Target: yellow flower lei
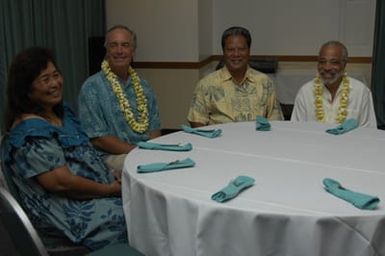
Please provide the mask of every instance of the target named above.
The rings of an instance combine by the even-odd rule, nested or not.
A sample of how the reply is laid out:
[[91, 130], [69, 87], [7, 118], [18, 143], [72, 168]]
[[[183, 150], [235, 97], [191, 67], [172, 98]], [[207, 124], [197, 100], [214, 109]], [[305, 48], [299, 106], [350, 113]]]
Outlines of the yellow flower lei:
[[[342, 124], [340, 123], [344, 122], [348, 114], [348, 109], [347, 111], [349, 100], [349, 94], [350, 90], [349, 81], [345, 73], [342, 80], [342, 82], [340, 102], [336, 119], [337, 123]], [[315, 105], [315, 114], [318, 121], [323, 122], [325, 121], [325, 113], [323, 107], [323, 90], [324, 86], [321, 83], [321, 81], [319, 76], [318, 73], [314, 81], [315, 85], [314, 91], [315, 99], [314, 103]]]
[[127, 122], [133, 130], [138, 133], [142, 133], [146, 132], [149, 126], [149, 122], [147, 104], [147, 100], [144, 94], [143, 88], [140, 83], [139, 77], [133, 68], [130, 65], [128, 69], [128, 74], [130, 75], [134, 91], [136, 96], [137, 108], [139, 115], [139, 121], [135, 120], [135, 118], [128, 101], [124, 93], [116, 75], [112, 72], [108, 63], [105, 59], [102, 63], [101, 67], [107, 79], [110, 83], [115, 94], [117, 98], [121, 109]]

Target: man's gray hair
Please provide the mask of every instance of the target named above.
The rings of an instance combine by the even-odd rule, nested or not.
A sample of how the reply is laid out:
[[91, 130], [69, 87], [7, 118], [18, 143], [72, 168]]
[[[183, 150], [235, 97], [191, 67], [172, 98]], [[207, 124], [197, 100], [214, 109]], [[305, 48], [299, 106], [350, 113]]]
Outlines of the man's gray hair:
[[115, 25], [108, 29], [105, 36], [105, 42], [104, 46], [107, 47], [107, 35], [111, 32], [117, 29], [121, 29], [125, 30], [130, 33], [131, 37], [131, 40], [132, 46], [135, 50], [137, 46], [137, 37], [135, 32], [127, 27], [128, 26], [120, 25]]
[[346, 63], [348, 59], [348, 51], [345, 45], [339, 41], [331, 40], [333, 41], [329, 41], [323, 44], [322, 45], [320, 49], [320, 52], [324, 47], [331, 46], [337, 46], [341, 48], [342, 50], [342, 57], [344, 62]]

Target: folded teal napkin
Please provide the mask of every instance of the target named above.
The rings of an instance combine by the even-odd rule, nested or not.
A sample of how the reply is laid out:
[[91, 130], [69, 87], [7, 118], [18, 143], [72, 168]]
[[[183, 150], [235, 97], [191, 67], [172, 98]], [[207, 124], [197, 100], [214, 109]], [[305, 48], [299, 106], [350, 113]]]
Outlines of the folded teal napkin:
[[190, 167], [194, 167], [195, 163], [192, 159], [188, 158], [187, 158], [183, 160], [178, 160], [171, 162], [164, 162], [154, 163], [142, 165], [137, 166], [137, 173], [147, 173], [163, 171], [167, 170], [185, 168]]
[[233, 180], [225, 187], [219, 191], [213, 194], [211, 198], [212, 199], [218, 202], [224, 202], [231, 199], [235, 197], [243, 190], [253, 185], [255, 181], [254, 178], [246, 176], [239, 176]]
[[265, 117], [261, 116], [256, 116], [256, 130], [261, 131], [269, 131], [271, 130], [271, 126], [269, 122]]
[[184, 125], [181, 125], [181, 129], [182, 128], [184, 132], [195, 134], [206, 137], [210, 138], [214, 138], [220, 136], [222, 132], [222, 130], [220, 129], [209, 129], [211, 130], [206, 129], [194, 128]]
[[139, 148], [146, 149], [158, 150], [177, 151], [190, 151], [192, 150], [192, 146], [191, 143], [187, 143], [183, 145], [181, 144], [162, 144], [158, 143], [146, 142], [140, 141], [142, 142], [138, 142], [137, 145]]
[[331, 134], [338, 135], [343, 134], [358, 127], [358, 123], [356, 119], [351, 118], [344, 121], [343, 123], [336, 127], [331, 129], [326, 130], [326, 132]]
[[365, 194], [356, 192], [346, 189], [337, 181], [329, 178], [325, 178], [323, 181], [326, 191], [338, 197], [351, 203], [356, 207], [362, 209], [372, 210], [376, 208], [380, 200], [378, 197]]

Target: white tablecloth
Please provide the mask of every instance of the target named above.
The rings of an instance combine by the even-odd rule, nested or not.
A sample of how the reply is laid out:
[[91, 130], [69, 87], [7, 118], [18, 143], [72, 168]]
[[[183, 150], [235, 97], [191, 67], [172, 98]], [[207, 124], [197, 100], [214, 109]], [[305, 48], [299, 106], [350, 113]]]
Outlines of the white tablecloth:
[[[214, 126], [223, 130], [223, 136], [211, 139], [181, 132], [157, 138], [154, 142], [171, 143], [192, 142], [193, 150], [189, 152], [156, 151], [136, 149], [126, 157], [122, 186], [124, 209], [126, 216], [130, 244], [147, 255], [204, 256], [265, 255], [326, 256], [385, 255], [385, 131], [361, 128], [339, 136], [324, 133], [330, 126], [314, 123], [296, 123], [277, 121], [272, 123], [272, 132], [256, 132], [254, 122], [236, 123]], [[377, 196], [382, 200], [376, 210], [360, 210], [349, 203], [331, 195], [324, 190], [322, 180], [326, 177], [337, 179], [345, 188]], [[210, 199], [212, 194], [222, 188], [239, 175], [247, 175], [255, 178], [256, 182], [254, 186], [246, 190], [234, 199], [222, 204]], [[157, 162], [168, 162], [187, 157], [196, 161], [196, 167], [146, 174], [136, 174], [136, 165]]]

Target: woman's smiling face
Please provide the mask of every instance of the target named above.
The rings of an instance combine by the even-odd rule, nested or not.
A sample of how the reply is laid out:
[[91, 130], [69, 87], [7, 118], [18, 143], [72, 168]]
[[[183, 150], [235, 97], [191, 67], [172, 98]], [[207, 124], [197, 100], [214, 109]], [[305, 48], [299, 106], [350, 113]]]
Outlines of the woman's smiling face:
[[46, 69], [42, 70], [38, 77], [33, 81], [31, 91], [29, 94], [31, 101], [35, 102], [44, 108], [51, 108], [59, 104], [62, 100], [63, 84], [63, 78], [52, 62], [49, 62]]

